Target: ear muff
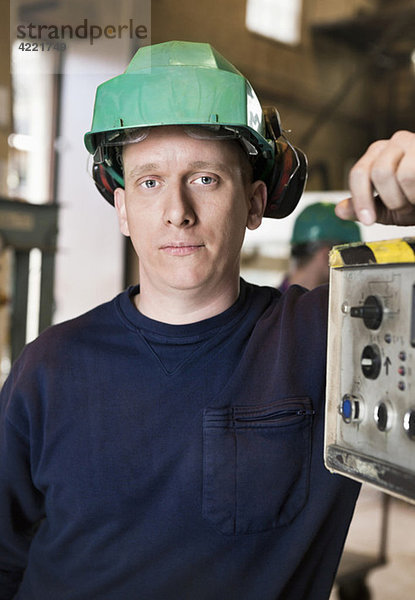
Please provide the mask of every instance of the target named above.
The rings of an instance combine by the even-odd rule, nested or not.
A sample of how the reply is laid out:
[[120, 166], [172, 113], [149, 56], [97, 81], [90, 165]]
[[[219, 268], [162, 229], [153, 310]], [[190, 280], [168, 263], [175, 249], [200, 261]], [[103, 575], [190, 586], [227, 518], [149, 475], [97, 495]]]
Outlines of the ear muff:
[[271, 218], [283, 218], [291, 214], [296, 207], [304, 190], [307, 177], [307, 160], [305, 154], [299, 149], [291, 145], [281, 132], [281, 128], [277, 110], [273, 107], [264, 108], [264, 113], [266, 128], [266, 137], [275, 141], [275, 160], [272, 170], [267, 179], [268, 198], [264, 216]]
[[106, 169], [103, 164], [99, 164], [95, 163], [93, 166], [92, 173], [93, 177], [96, 187], [103, 197], [112, 205], [114, 205], [114, 190], [121, 185], [110, 175]]

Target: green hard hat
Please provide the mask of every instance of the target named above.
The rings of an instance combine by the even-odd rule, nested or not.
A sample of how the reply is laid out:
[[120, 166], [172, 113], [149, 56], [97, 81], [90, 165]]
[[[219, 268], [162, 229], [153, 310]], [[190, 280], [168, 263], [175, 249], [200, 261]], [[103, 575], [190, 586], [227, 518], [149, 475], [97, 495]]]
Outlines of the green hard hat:
[[357, 242], [361, 241], [360, 229], [355, 222], [342, 220], [335, 213], [335, 204], [328, 202], [318, 202], [308, 206], [300, 213], [295, 222], [291, 240], [292, 245], [302, 244], [312, 242], [347, 243]]
[[[92, 154], [109, 142], [115, 145], [118, 136], [134, 128], [168, 125], [191, 125], [228, 126], [233, 127], [252, 144], [262, 158], [262, 175], [266, 175], [272, 168], [275, 155], [275, 140], [265, 138], [265, 125], [263, 112], [258, 99], [250, 84], [241, 73], [209, 44], [178, 41], [174, 41], [143, 47], [138, 50], [124, 73], [105, 82], [97, 88], [92, 126], [90, 131], [85, 134], [84, 140], [86, 148]], [[122, 171], [107, 158], [106, 167], [112, 176], [123, 186]]]

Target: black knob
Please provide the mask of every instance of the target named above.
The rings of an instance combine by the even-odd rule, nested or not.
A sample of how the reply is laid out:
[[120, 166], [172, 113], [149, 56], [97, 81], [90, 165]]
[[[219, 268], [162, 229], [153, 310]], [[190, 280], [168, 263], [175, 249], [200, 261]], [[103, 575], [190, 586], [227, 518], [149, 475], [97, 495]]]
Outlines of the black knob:
[[378, 329], [382, 321], [383, 313], [383, 309], [382, 305], [380, 301], [377, 297], [373, 295], [369, 295], [365, 300], [364, 304], [360, 306], [352, 307], [350, 311], [350, 316], [358, 318], [362, 318], [366, 327], [373, 330]]
[[379, 376], [381, 369], [381, 354], [379, 348], [376, 344], [368, 345], [363, 349], [361, 357], [361, 366], [363, 374], [366, 378], [371, 379], [375, 379]]
[[404, 428], [407, 434], [411, 440], [415, 440], [415, 409], [411, 409], [405, 414], [404, 419]]
[[378, 429], [383, 432], [389, 428], [390, 422], [390, 417], [387, 406], [384, 402], [380, 402], [377, 406], [375, 410], [375, 419]]

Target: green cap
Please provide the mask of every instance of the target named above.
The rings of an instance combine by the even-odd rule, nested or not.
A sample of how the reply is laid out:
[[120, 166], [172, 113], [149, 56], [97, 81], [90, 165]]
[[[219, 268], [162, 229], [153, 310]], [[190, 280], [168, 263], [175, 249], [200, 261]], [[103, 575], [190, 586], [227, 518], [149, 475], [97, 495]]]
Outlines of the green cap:
[[250, 84], [241, 73], [209, 44], [177, 41], [173, 41], [144, 47], [138, 50], [124, 73], [101, 84], [97, 89], [92, 126], [84, 139], [86, 147], [93, 155], [100, 143], [100, 134], [132, 128], [165, 125], [227, 125], [243, 128], [252, 139], [259, 151], [271, 161], [274, 156], [274, 144], [265, 138], [265, 125], [261, 105]]
[[361, 241], [360, 229], [355, 222], [342, 220], [335, 213], [335, 204], [327, 202], [319, 202], [308, 206], [300, 213], [295, 222], [291, 240], [292, 245], [302, 244], [312, 242], [325, 241], [331, 243], [349, 243]]

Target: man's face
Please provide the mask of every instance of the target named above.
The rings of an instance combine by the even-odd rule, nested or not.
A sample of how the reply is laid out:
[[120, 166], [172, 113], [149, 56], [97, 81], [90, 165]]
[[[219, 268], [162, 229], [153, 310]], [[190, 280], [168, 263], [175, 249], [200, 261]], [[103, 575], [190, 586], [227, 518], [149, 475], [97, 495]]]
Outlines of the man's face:
[[211, 292], [233, 284], [238, 280], [240, 252], [246, 227], [254, 229], [260, 225], [266, 199], [265, 184], [261, 181], [249, 182], [246, 173], [250, 167], [235, 141], [202, 140], [189, 137], [180, 126], [156, 127], [144, 141], [126, 146], [123, 157], [125, 181], [125, 190], [118, 188], [115, 192], [115, 203], [122, 233], [130, 237], [139, 258], [140, 285], [144, 289], [167, 293], [173, 290], [197, 289]]

